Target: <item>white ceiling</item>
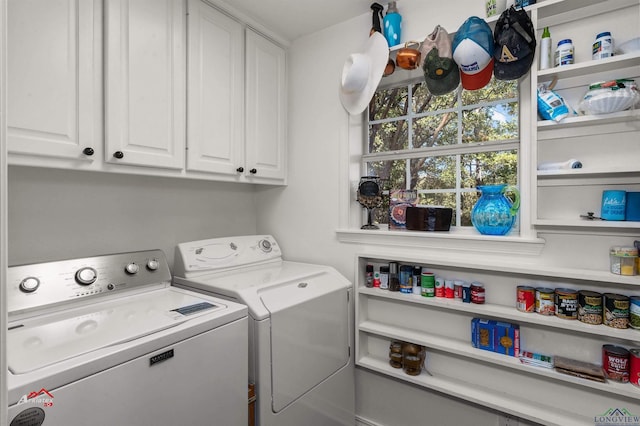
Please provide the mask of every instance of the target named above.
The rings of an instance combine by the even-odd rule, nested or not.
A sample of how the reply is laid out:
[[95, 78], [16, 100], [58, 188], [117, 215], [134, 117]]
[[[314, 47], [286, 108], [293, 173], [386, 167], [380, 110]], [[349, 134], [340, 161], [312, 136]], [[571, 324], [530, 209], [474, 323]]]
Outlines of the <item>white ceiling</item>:
[[[227, 3], [269, 29], [292, 41], [304, 35], [312, 33], [338, 23], [366, 13], [371, 13], [370, 7], [374, 0], [226, 0]], [[386, 7], [388, 1], [377, 2]]]

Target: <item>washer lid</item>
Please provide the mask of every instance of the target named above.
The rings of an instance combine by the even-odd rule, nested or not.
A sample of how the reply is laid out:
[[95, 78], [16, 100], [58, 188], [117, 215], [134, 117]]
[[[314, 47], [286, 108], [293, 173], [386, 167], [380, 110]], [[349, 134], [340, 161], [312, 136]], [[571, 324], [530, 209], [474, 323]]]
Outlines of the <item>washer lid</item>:
[[217, 305], [192, 293], [170, 288], [166, 288], [121, 298], [113, 299], [97, 304], [78, 308], [68, 313], [37, 317], [20, 324], [15, 324], [7, 331], [8, 369], [14, 374], [23, 374], [84, 354], [106, 347], [131, 341], [144, 336], [179, 325], [195, 317], [226, 309], [225, 305]]

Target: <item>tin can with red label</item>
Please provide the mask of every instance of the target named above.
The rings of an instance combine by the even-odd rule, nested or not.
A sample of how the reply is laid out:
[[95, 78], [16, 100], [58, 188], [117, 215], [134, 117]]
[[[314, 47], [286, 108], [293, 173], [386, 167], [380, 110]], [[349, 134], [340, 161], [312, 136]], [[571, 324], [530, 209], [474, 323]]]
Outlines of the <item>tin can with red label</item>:
[[636, 386], [640, 386], [639, 380], [640, 378], [640, 348], [633, 348], [628, 350], [630, 354], [629, 363], [629, 382]]
[[473, 282], [470, 287], [471, 293], [471, 302], [477, 304], [484, 304], [485, 302], [485, 289], [483, 283]]
[[629, 370], [630, 352], [625, 348], [613, 345], [603, 345], [602, 350], [602, 364], [605, 374], [608, 379], [625, 383], [629, 382]]
[[517, 301], [516, 306], [518, 310], [522, 312], [533, 313], [535, 308], [535, 288], [528, 286], [517, 286]]

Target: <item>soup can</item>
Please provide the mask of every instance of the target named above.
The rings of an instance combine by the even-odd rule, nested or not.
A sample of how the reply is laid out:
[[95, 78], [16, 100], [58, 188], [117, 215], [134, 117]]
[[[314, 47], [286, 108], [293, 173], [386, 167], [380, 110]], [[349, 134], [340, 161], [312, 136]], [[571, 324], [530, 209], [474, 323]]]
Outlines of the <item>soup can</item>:
[[560, 318], [572, 320], [577, 319], [578, 297], [578, 293], [576, 290], [563, 288], [555, 289], [555, 315]]
[[602, 324], [603, 320], [602, 295], [598, 292], [583, 290], [578, 292], [578, 320], [587, 324], [597, 325]]
[[483, 283], [473, 282], [470, 287], [471, 293], [471, 302], [477, 304], [484, 304], [485, 302], [485, 289]]
[[536, 289], [535, 313], [536, 312], [543, 315], [555, 315], [555, 290], [550, 288], [544, 288], [540, 287]]
[[640, 329], [640, 296], [630, 296], [630, 305], [629, 326], [635, 329]]
[[435, 296], [438, 297], [445, 297], [445, 282], [444, 278], [440, 277], [436, 277], [435, 280]]
[[516, 306], [518, 310], [522, 312], [533, 313], [535, 310], [535, 291], [534, 287], [526, 286], [517, 286], [517, 297]]
[[608, 379], [625, 383], [629, 382], [629, 370], [630, 352], [626, 349], [622, 347], [611, 345], [603, 345], [602, 350], [602, 363], [605, 374]]
[[603, 320], [604, 324], [613, 328], [626, 329], [629, 323], [629, 308], [630, 304], [629, 297], [622, 295], [610, 293], [604, 293], [603, 298], [604, 311]]
[[629, 382], [636, 386], [640, 386], [639, 382], [640, 376], [640, 348], [633, 348], [628, 350], [630, 354], [629, 361]]

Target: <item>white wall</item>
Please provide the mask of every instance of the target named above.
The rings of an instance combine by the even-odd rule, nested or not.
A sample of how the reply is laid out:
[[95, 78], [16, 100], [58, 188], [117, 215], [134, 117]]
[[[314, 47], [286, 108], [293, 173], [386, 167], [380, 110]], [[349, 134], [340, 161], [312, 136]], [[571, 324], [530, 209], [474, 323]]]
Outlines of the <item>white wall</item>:
[[190, 180], [10, 166], [9, 171], [8, 190], [8, 249], [9, 265], [159, 248], [165, 252], [172, 267], [175, 247], [180, 242], [223, 236], [254, 234], [256, 230], [256, 212], [253, 187], [249, 185]]
[[[338, 90], [342, 67], [349, 54], [360, 51], [368, 36], [371, 23], [370, 12], [359, 17], [296, 40], [289, 50], [289, 186], [285, 189], [258, 189], [256, 202], [259, 207], [257, 232], [272, 233], [279, 240], [287, 259], [331, 264], [352, 280], [355, 276], [355, 254], [364, 250], [361, 245], [340, 243], [334, 231], [344, 225], [344, 219], [349, 213], [342, 195], [348, 186], [349, 203], [355, 203], [354, 179], [358, 176], [349, 165], [357, 162], [363, 140], [350, 138], [349, 134], [363, 134], [359, 119], [349, 118], [339, 101]], [[452, 425], [495, 425], [498, 419], [495, 412], [372, 373], [358, 367], [356, 377], [356, 392], [357, 414], [373, 424], [393, 426], [432, 424], [441, 426]], [[573, 235], [560, 233], [541, 235], [546, 241], [543, 253], [530, 261], [543, 264], [607, 269], [608, 265], [607, 251], [610, 244], [629, 244], [629, 237], [605, 235]], [[398, 3], [404, 26], [403, 40], [421, 40], [439, 24], [454, 33], [466, 17], [473, 15], [484, 16], [484, 2], [477, 0], [458, 0], [446, 2], [427, 2], [419, 0], [403, 0]]]

